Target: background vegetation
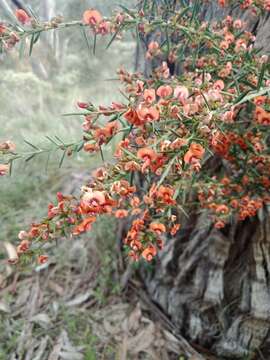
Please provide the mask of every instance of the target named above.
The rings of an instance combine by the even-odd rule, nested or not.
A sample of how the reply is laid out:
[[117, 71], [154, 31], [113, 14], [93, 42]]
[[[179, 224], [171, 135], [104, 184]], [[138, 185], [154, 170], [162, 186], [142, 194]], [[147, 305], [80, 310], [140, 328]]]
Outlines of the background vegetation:
[[[59, 137], [66, 143], [80, 140], [82, 132], [80, 127], [84, 119], [77, 117], [63, 117], [62, 114], [76, 112], [76, 104], [78, 100], [107, 104], [120, 99], [121, 95], [118, 91], [118, 83], [114, 80], [117, 67], [123, 64], [128, 64], [132, 69], [134, 62], [135, 43], [131, 39], [127, 42], [115, 42], [109, 49], [105, 51], [106, 41], [98, 43], [95, 57], [88, 49], [83, 37], [78, 30], [73, 32], [67, 31], [42, 35], [42, 40], [34, 49], [32, 56], [28, 56], [27, 47], [23, 54], [18, 54], [20, 50], [1, 55], [0, 104], [0, 138], [15, 141], [21, 151], [31, 151], [31, 149], [23, 140], [48, 148], [52, 147], [46, 136]], [[64, 176], [73, 172], [74, 167], [85, 166], [85, 160], [91, 168], [92, 159], [78, 155], [76, 159], [69, 159], [65, 161], [61, 169], [56, 171], [61, 157], [60, 153], [51, 155], [48, 162], [47, 153], [27, 163], [18, 163], [12, 177], [1, 180], [0, 199], [1, 197], [0, 212], [1, 220], [5, 226], [0, 235], [0, 240], [14, 239], [19, 228], [25, 223], [44, 214], [48, 201], [59, 187]], [[40, 1], [28, 1], [35, 12], [46, 16], [63, 14], [66, 19], [79, 19], [84, 9], [97, 6], [104, 15], [116, 8], [116, 1], [107, 1], [102, 2], [88, 1], [48, 1], [47, 6], [50, 10], [46, 12]], [[1, 7], [0, 14], [1, 19], [9, 18], [5, 8]], [[89, 41], [91, 47], [93, 41], [89, 31]]]

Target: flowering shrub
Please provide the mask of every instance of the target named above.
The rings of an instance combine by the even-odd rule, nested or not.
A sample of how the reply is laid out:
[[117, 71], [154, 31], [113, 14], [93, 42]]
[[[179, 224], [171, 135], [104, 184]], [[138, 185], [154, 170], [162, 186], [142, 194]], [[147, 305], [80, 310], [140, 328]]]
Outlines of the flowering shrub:
[[[246, 30], [243, 21], [227, 16], [224, 20], [212, 23], [198, 21], [198, 2], [171, 13], [162, 5], [153, 8], [150, 2], [145, 2], [145, 6], [138, 11], [126, 9], [107, 20], [95, 9], [85, 10], [82, 21], [67, 23], [55, 19], [44, 25], [20, 9], [16, 14], [19, 21], [30, 28], [1, 25], [1, 42], [7, 50], [24, 38], [31, 36], [30, 50], [42, 31], [73, 26], [80, 26], [96, 35], [112, 35], [108, 47], [116, 37], [121, 37], [126, 30], [134, 29], [139, 40], [147, 44], [146, 60], [156, 59], [159, 66], [153, 70], [149, 79], [140, 73], [130, 73], [122, 68], [118, 71], [126, 101], [122, 103], [113, 103], [109, 106], [97, 106], [89, 102], [78, 102], [78, 108], [82, 110], [83, 150], [90, 154], [100, 151], [114, 138], [118, 139], [113, 161], [93, 171], [91, 180], [82, 189], [80, 199], [58, 193], [56, 204], [49, 204], [47, 217], [19, 234], [20, 243], [17, 248], [18, 257], [14, 262], [37, 258], [40, 264], [48, 260], [41, 247], [47, 242], [70, 233], [75, 236], [90, 230], [99, 215], [106, 214], [120, 219], [129, 217], [131, 224], [123, 242], [129, 256], [135, 260], [142, 258], [150, 262], [163, 247], [166, 238], [177, 234], [181, 226], [179, 220], [182, 213], [207, 211], [215, 227], [221, 229], [231, 222], [233, 218], [241, 221], [253, 216], [270, 201], [270, 154], [269, 150], [270, 120], [270, 80], [268, 58], [253, 47], [255, 36]], [[269, 10], [269, 1], [238, 1], [240, 7], [258, 11]], [[16, 151], [7, 141], [0, 146], [2, 152]], [[176, 63], [181, 65], [180, 75], [174, 74], [172, 70]], [[0, 174], [7, 173], [9, 164], [0, 165]], [[146, 43], [145, 38], [153, 33], [153, 40]], [[224, 7], [227, 1], [218, 1]], [[153, 16], [148, 16], [150, 9]]]
[[[268, 0], [242, 0], [237, 2], [239, 3], [241, 9], [247, 9], [251, 10], [254, 15], [258, 14], [258, 11], [265, 10], [270, 11], [270, 1]], [[219, 5], [223, 7], [227, 5], [233, 4], [236, 2], [233, 0], [220, 0], [218, 1]]]

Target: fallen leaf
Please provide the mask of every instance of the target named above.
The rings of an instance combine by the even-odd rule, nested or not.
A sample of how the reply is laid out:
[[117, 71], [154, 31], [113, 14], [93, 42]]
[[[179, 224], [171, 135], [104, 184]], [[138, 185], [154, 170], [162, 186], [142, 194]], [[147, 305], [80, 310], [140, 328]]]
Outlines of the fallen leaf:
[[91, 290], [86, 293], [78, 295], [78, 296], [71, 300], [67, 302], [66, 301], [66, 306], [72, 307], [70, 306], [76, 306], [80, 305], [86, 301], [92, 296], [93, 296], [93, 291]]
[[5, 248], [8, 255], [10, 261], [17, 261], [18, 259], [18, 257], [16, 249], [10, 242], [4, 242], [4, 244], [3, 244]]
[[128, 351], [134, 354], [139, 354], [140, 352], [144, 352], [149, 350], [155, 339], [155, 327], [153, 323], [152, 323], [140, 331], [137, 335], [132, 337], [128, 339]]
[[0, 312], [9, 313], [11, 312], [11, 310], [9, 306], [6, 302], [2, 301], [0, 301]]
[[51, 280], [48, 283], [49, 288], [55, 292], [60, 296], [63, 296], [65, 291], [64, 292], [64, 288], [60, 286], [60, 285], [55, 282]]
[[35, 357], [31, 360], [43, 360], [44, 358], [44, 356], [43, 356], [45, 352], [49, 341], [49, 337], [47, 336], [45, 336], [41, 341], [39, 346], [36, 352]]
[[60, 356], [63, 360], [83, 360], [84, 358], [83, 354], [82, 354], [78, 352], [62, 352], [61, 351]]
[[51, 321], [49, 317], [46, 313], [41, 313], [32, 317], [30, 320], [32, 322], [39, 324], [42, 328], [47, 329], [51, 323]]
[[62, 332], [58, 338], [56, 344], [54, 346], [52, 351], [49, 356], [48, 360], [58, 360], [60, 356], [60, 352], [61, 352], [64, 342], [64, 333]]

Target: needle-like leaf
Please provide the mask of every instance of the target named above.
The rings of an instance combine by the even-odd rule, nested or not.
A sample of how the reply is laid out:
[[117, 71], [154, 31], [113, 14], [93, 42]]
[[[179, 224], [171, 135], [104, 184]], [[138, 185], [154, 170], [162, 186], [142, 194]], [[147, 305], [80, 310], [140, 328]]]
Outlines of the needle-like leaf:
[[85, 29], [82, 25], [80, 28], [84, 39], [86, 43], [87, 47], [89, 51], [90, 54], [91, 52], [91, 48], [88, 37], [86, 33]]
[[24, 142], [36, 150], [40, 150], [37, 146], [33, 144], [26, 140], [24, 140]]

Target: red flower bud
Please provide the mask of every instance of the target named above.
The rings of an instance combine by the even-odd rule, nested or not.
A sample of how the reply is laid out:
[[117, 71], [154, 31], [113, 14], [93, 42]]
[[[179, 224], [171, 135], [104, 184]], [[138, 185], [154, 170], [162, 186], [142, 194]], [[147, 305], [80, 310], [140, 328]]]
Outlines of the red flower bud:
[[30, 18], [28, 14], [22, 9], [18, 9], [17, 11], [16, 9], [15, 15], [19, 22], [23, 24], [26, 24], [30, 22]]
[[89, 104], [84, 102], [77, 102], [77, 105], [79, 108], [86, 109], [89, 107]]

